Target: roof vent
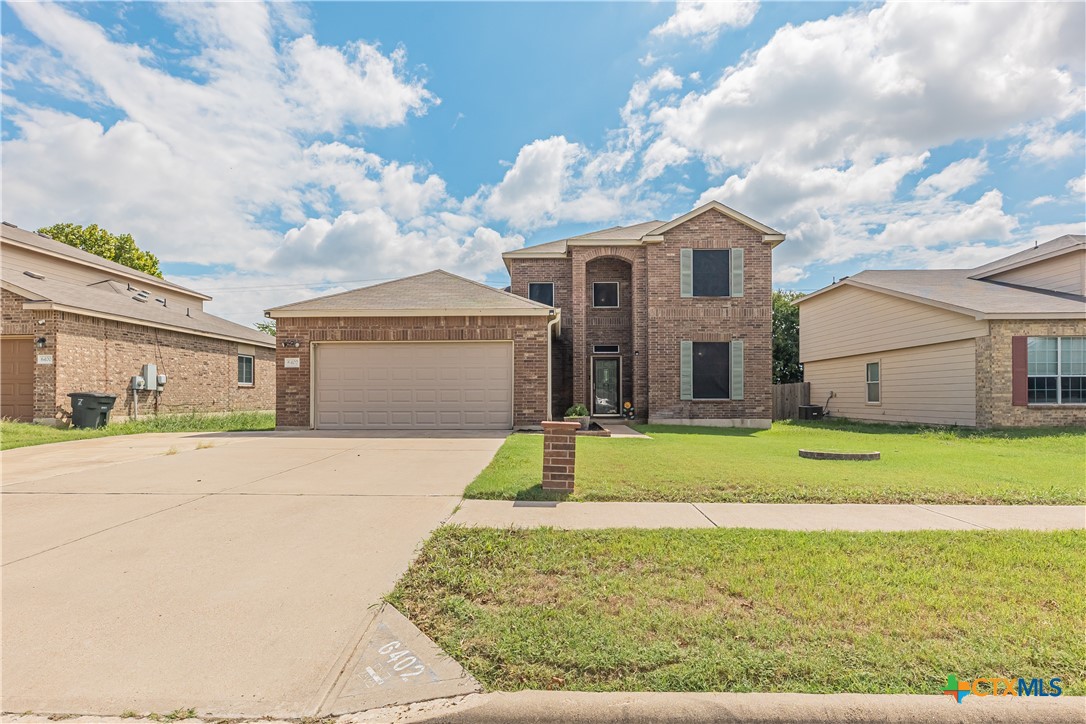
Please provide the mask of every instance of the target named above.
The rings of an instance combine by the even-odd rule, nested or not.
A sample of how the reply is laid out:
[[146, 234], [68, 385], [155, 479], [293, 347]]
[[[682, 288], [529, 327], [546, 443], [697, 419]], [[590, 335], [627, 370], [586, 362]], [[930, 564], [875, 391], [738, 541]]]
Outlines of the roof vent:
[[22, 273], [27, 276], [35, 279], [44, 280], [45, 276], [39, 273], [27, 270]]
[[6, 221], [2, 221], [0, 224], [7, 226], [11, 228], [19, 228], [18, 226], [12, 223]]
[[40, 232], [34, 232], [40, 237], [52, 240], [52, 238], [50, 235], [43, 233], [39, 231]]
[[155, 301], [161, 304], [165, 307], [166, 305], [166, 300], [163, 296], [163, 298], [155, 298]]
[[144, 302], [144, 304], [147, 300], [147, 298], [146, 297], [142, 297], [138, 295], [134, 295], [132, 299], [139, 302]]
[[141, 298], [141, 301], [146, 301], [150, 294], [146, 291], [142, 290], [138, 292], [137, 291], [137, 296]]

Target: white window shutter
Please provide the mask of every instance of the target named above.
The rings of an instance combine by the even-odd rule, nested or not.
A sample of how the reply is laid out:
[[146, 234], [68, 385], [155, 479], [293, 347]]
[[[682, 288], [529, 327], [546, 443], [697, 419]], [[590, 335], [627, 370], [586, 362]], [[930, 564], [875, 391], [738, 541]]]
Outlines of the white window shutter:
[[740, 400], [744, 399], [744, 340], [733, 340], [730, 345], [731, 365], [731, 382], [730, 399], [735, 400]]
[[729, 261], [731, 275], [730, 284], [730, 296], [735, 297], [744, 297], [744, 249], [740, 248], [731, 249]]
[[680, 342], [680, 398], [683, 400], [693, 400], [693, 342], [684, 340]]
[[680, 293], [681, 297], [693, 297], [693, 249], [680, 249]]

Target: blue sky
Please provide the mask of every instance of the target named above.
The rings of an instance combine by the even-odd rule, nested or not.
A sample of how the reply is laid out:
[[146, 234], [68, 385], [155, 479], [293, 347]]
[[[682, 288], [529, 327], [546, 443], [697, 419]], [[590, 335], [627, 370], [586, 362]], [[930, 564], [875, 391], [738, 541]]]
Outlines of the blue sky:
[[169, 277], [215, 296], [209, 310], [247, 324], [265, 307], [438, 267], [500, 285], [506, 282], [500, 252], [616, 224], [674, 217], [713, 197], [788, 234], [774, 261], [777, 287], [812, 291], [839, 276], [867, 268], [971, 266], [1066, 232], [1083, 233], [1086, 19], [1082, 3], [852, 5], [835, 3], [325, 3], [312, 4], [2, 4], [4, 175], [4, 218], [27, 229], [66, 220], [126, 231], [159, 256]]

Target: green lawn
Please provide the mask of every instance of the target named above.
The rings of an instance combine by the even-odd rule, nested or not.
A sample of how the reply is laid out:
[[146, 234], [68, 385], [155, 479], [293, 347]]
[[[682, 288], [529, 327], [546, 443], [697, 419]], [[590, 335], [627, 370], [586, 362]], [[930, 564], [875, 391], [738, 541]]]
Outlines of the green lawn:
[[[1079, 429], [993, 431], [939, 430], [842, 422], [802, 423], [775, 423], [771, 431], [669, 426], [639, 426], [653, 440], [578, 437], [576, 491], [569, 499], [587, 501], [654, 501], [802, 503], [935, 503], [1080, 504], [1086, 501], [1086, 431]], [[509, 437], [492, 462], [465, 491], [468, 498], [499, 499], [545, 499], [554, 495], [540, 490], [542, 435], [521, 434]], [[799, 448], [840, 451], [881, 451], [882, 460], [865, 462], [807, 460], [798, 457]]]
[[937, 694], [951, 672], [965, 679], [986, 676], [1063, 678], [1064, 694], [1086, 695], [1086, 605], [1081, 574], [1086, 568], [1086, 533], [998, 531], [877, 533], [808, 533], [741, 529], [683, 530], [525, 531], [447, 527], [438, 530], [388, 599], [490, 689], [909, 693]]
[[168, 415], [109, 425], [103, 428], [91, 429], [59, 428], [0, 420], [0, 450], [73, 440], [142, 433], [271, 430], [276, 426], [274, 412], [239, 412], [222, 415], [204, 415], [198, 414]]

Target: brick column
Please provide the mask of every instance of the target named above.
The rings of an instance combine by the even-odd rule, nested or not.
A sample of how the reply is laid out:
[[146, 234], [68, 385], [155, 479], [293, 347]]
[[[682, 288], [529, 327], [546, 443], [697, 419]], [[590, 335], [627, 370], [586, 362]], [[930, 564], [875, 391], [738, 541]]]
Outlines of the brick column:
[[580, 426], [578, 422], [544, 421], [542, 425], [544, 430], [544, 445], [542, 487], [545, 490], [552, 490], [570, 492], [574, 491], [576, 432]]

